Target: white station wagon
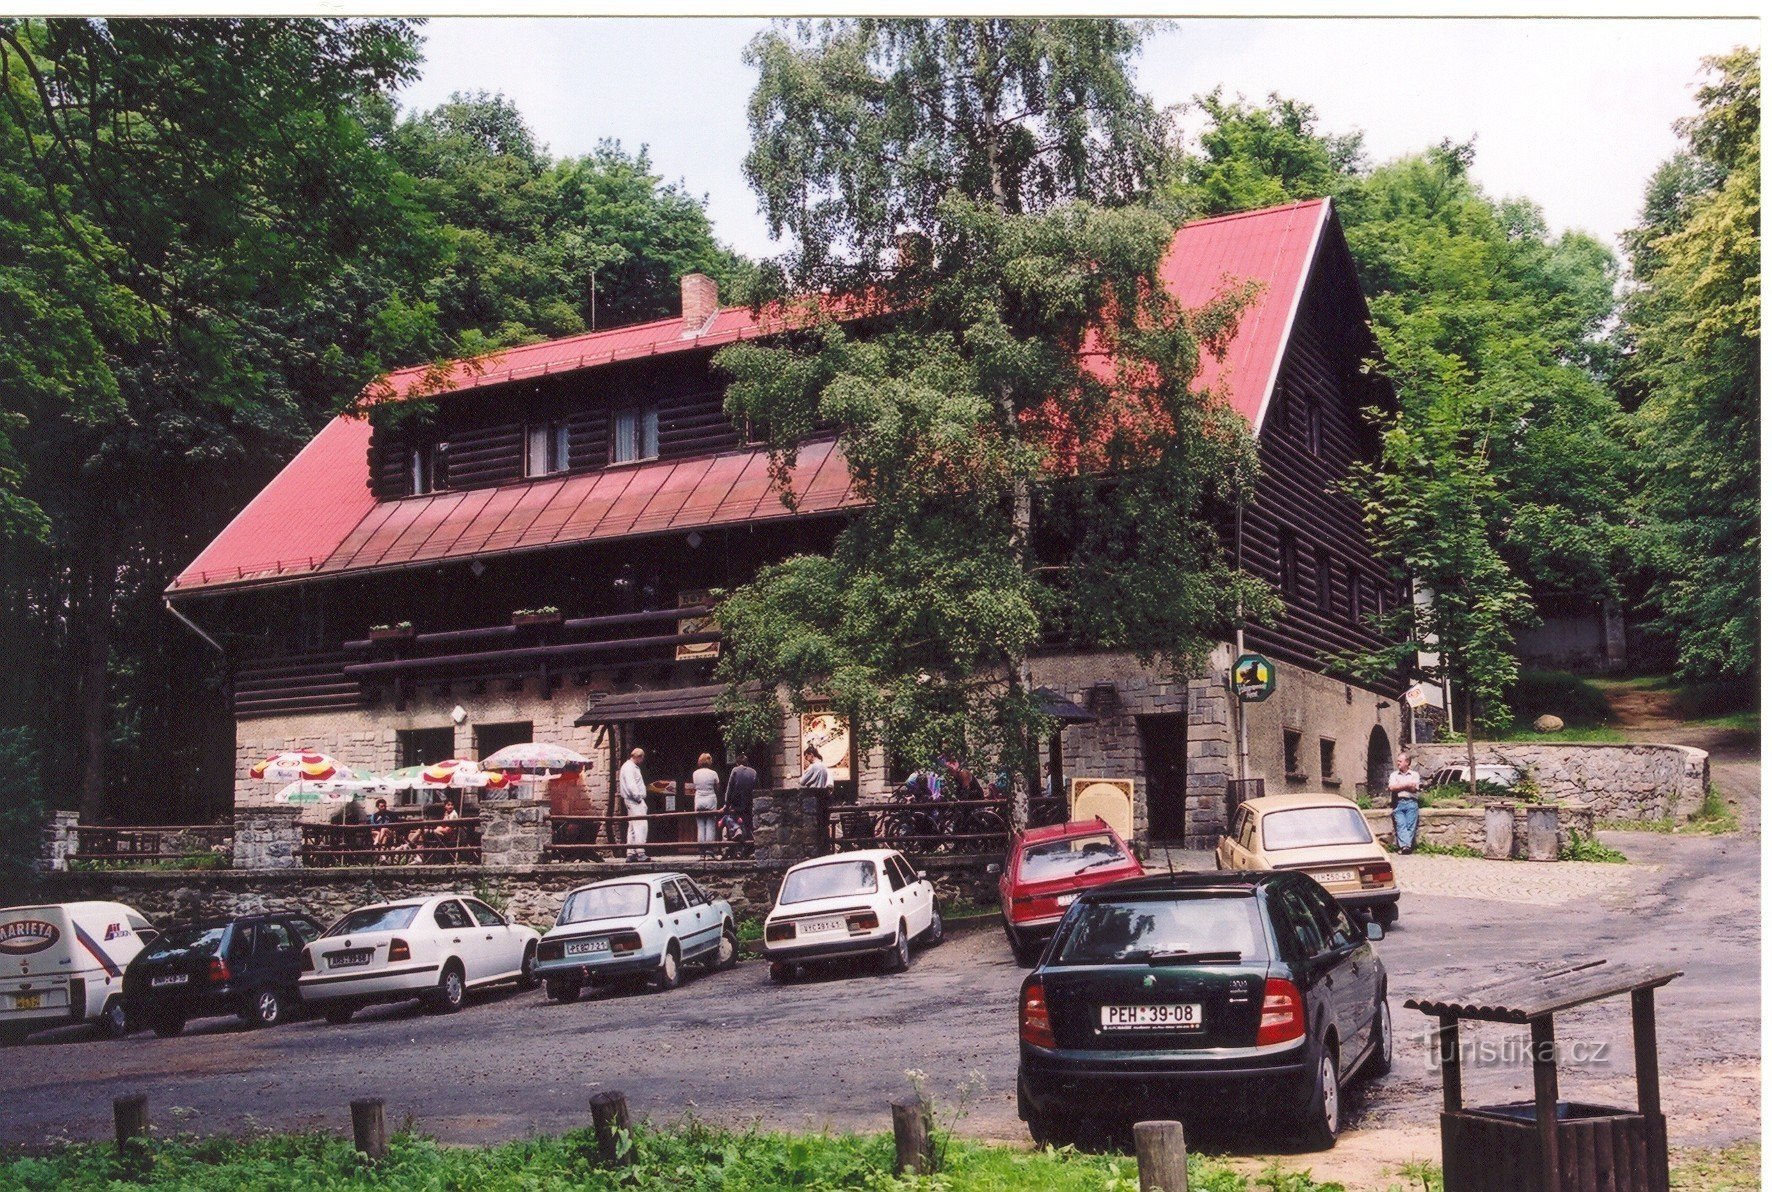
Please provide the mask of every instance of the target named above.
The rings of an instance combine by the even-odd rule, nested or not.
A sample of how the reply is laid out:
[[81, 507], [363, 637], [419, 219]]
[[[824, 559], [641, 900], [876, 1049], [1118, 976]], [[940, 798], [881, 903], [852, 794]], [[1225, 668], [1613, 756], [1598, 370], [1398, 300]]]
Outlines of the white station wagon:
[[878, 849], [842, 853], [803, 862], [787, 870], [775, 906], [764, 922], [764, 950], [773, 980], [791, 980], [805, 963], [870, 953], [882, 955], [888, 972], [908, 968], [913, 938], [934, 946], [942, 940], [943, 926], [932, 883], [895, 850]]
[[670, 990], [680, 983], [683, 963], [698, 963], [716, 971], [730, 968], [737, 963], [738, 943], [734, 914], [727, 901], [713, 897], [685, 874], [670, 872], [612, 879], [577, 887], [566, 896], [555, 926], [543, 936], [539, 950], [538, 975], [545, 980], [548, 998], [563, 1002], [577, 1001], [584, 987], [628, 977], [649, 979], [659, 989]]
[[349, 1021], [356, 1009], [371, 1004], [418, 999], [434, 1012], [447, 1013], [460, 1008], [467, 991], [509, 981], [534, 989], [538, 933], [524, 925], [511, 923], [484, 903], [472, 897], [444, 894], [367, 906], [348, 913], [304, 949], [299, 987], [302, 1000], [335, 1024]]

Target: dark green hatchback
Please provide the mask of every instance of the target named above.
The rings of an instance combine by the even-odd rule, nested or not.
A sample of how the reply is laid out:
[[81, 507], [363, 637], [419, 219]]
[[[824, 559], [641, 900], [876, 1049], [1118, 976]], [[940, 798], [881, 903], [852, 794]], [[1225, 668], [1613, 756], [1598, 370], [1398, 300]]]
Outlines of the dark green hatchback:
[[1036, 1143], [1076, 1141], [1088, 1124], [1140, 1118], [1228, 1117], [1285, 1130], [1320, 1148], [1332, 1145], [1340, 1127], [1340, 1088], [1354, 1075], [1388, 1072], [1393, 1049], [1385, 970], [1369, 941], [1383, 937], [1381, 928], [1356, 922], [1317, 882], [1299, 872], [1177, 874], [1131, 880], [1081, 893], [1058, 926], [1050, 946], [1021, 989], [1018, 1103]]

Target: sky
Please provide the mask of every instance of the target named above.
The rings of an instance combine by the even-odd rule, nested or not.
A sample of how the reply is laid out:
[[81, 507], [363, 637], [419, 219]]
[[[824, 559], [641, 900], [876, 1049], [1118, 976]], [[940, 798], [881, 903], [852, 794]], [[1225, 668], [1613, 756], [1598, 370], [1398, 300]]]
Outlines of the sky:
[[[1581, 229], [1616, 247], [1619, 234], [1637, 222], [1645, 182], [1678, 145], [1672, 122], [1692, 112], [1702, 56], [1761, 41], [1756, 20], [1261, 18], [1185, 18], [1147, 41], [1137, 72], [1139, 85], [1161, 105], [1180, 104], [1216, 86], [1257, 100], [1274, 91], [1315, 105], [1325, 132], [1363, 131], [1369, 155], [1376, 163], [1450, 139], [1476, 141], [1474, 176], [1494, 197], [1525, 195], [1540, 204], [1553, 231]], [[740, 167], [749, 142], [744, 110], [755, 76], [742, 60], [743, 47], [767, 22], [748, 18], [457, 18], [428, 23], [423, 77], [401, 95], [408, 108], [432, 107], [456, 91], [501, 91], [512, 99], [555, 154], [582, 154], [603, 138], [618, 138], [630, 151], [646, 145], [656, 171], [706, 197], [717, 236], [741, 252], [758, 258], [776, 252]]]

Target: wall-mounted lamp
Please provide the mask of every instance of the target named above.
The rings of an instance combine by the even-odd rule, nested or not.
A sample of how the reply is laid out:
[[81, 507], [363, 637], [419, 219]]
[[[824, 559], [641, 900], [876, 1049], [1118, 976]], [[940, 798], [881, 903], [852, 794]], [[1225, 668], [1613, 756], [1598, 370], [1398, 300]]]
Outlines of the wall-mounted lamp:
[[468, 714], [465, 708], [457, 703], [452, 709], [450, 715], [452, 722], [458, 726], [464, 724], [468, 718]]
[[486, 566], [482, 560], [475, 558], [470, 565], [470, 572], [477, 578], [483, 575], [486, 570]]
[[686, 538], [687, 545], [692, 549], [699, 548], [703, 540], [702, 536], [699, 531], [691, 531]]

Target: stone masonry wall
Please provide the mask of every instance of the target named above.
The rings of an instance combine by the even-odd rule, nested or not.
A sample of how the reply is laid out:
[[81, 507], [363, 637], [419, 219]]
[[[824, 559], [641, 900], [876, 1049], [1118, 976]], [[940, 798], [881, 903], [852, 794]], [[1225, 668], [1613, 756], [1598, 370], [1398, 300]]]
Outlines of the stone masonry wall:
[[[1431, 807], [1421, 810], [1418, 828], [1418, 841], [1442, 847], [1464, 847], [1482, 854], [1485, 850], [1485, 826], [1486, 810], [1482, 808], [1445, 808]], [[1571, 846], [1575, 832], [1585, 839], [1593, 839], [1594, 814], [1588, 809], [1561, 806], [1558, 810], [1558, 852]], [[1365, 817], [1371, 832], [1388, 848], [1394, 848], [1395, 839], [1390, 810], [1366, 810]], [[1513, 805], [1513, 859], [1527, 856], [1527, 814], [1525, 806]]]
[[[274, 908], [300, 909], [327, 923], [359, 905], [435, 892], [450, 891], [481, 897], [517, 920], [544, 929], [551, 925], [565, 894], [579, 885], [622, 875], [671, 870], [688, 873], [717, 896], [730, 900], [738, 917], [762, 916], [772, 907], [781, 872], [738, 861], [685, 861], [681, 864], [567, 864], [521, 867], [429, 866], [260, 871], [55, 873], [41, 876], [32, 895], [32, 901], [61, 902], [91, 899], [123, 902], [160, 924], [200, 916], [246, 913]], [[984, 868], [998, 857], [911, 859], [914, 866], [929, 873], [945, 906], [960, 900], [987, 905], [995, 900], [995, 879]]]
[[[1545, 801], [1577, 805], [1601, 819], [1651, 820], [1687, 817], [1700, 806], [1710, 782], [1707, 752], [1678, 745], [1503, 742], [1477, 742], [1477, 763], [1514, 765], [1536, 782]], [[1443, 766], [1465, 764], [1466, 746], [1458, 744], [1419, 745], [1415, 751], [1416, 768], [1427, 775]]]

